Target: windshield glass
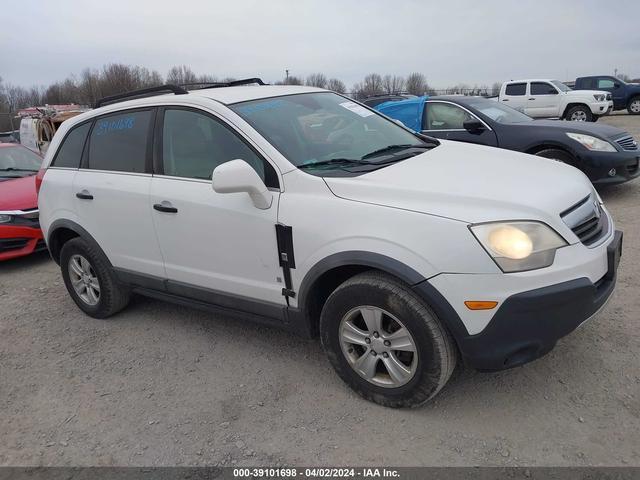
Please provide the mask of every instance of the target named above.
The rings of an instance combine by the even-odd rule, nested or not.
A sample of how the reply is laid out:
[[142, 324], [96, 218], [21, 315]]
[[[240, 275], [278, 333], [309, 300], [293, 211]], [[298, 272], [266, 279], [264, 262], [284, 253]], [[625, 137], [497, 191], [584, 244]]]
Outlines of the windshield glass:
[[398, 154], [398, 150], [420, 147], [424, 148], [425, 143], [405, 129], [367, 108], [334, 93], [327, 92], [290, 95], [244, 102], [236, 104], [230, 107], [250, 124], [294, 165], [307, 169], [313, 164], [322, 162], [324, 168], [344, 168], [344, 160], [361, 161], [366, 157], [370, 165], [382, 155]]
[[563, 83], [559, 81], [555, 80], [552, 80], [551, 83], [561, 91], [564, 92], [571, 91], [572, 89]]
[[24, 147], [20, 146], [11, 146], [9, 147], [0, 147], [0, 177], [9, 177], [26, 176], [38, 171], [41, 165], [42, 161], [41, 157]]
[[532, 118], [510, 107], [501, 104], [496, 101], [488, 100], [479, 100], [469, 103], [469, 105], [496, 122], [505, 124], [512, 123], [520, 123], [533, 121]]

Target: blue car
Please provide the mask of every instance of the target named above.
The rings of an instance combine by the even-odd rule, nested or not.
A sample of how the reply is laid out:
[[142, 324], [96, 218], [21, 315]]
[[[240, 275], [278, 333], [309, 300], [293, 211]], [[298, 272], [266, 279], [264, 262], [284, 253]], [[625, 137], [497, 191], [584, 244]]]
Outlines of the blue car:
[[442, 96], [430, 97], [424, 96], [400, 101], [391, 101], [376, 105], [374, 109], [393, 119], [400, 121], [407, 127], [419, 133], [437, 138], [485, 145], [527, 153], [564, 162], [582, 170], [594, 184], [616, 184], [626, 182], [639, 176], [640, 150], [636, 141], [630, 134], [618, 128], [607, 125], [582, 122], [570, 122], [555, 120], [535, 120], [520, 112], [490, 99], [472, 96]]

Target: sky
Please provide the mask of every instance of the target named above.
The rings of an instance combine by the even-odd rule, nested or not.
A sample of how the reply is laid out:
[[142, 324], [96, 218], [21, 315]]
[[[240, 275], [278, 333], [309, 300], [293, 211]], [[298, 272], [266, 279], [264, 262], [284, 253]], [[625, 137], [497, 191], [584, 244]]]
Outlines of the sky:
[[239, 78], [259, 76], [269, 83], [283, 78], [285, 69], [301, 78], [318, 71], [341, 79], [350, 87], [369, 73], [405, 75], [416, 70], [425, 74], [431, 87], [442, 88], [462, 83], [474, 86], [527, 77], [570, 79], [589, 74], [613, 74], [615, 69], [634, 78], [640, 77], [640, 0], [597, 1], [593, 0], [453, 0], [440, 1], [388, 0], [191, 0], [187, 1], [141, 0], [54, 0], [20, 0], [2, 8], [0, 75], [5, 82], [23, 86], [45, 85], [108, 63], [138, 64], [165, 74], [172, 65], [187, 64], [197, 73]]

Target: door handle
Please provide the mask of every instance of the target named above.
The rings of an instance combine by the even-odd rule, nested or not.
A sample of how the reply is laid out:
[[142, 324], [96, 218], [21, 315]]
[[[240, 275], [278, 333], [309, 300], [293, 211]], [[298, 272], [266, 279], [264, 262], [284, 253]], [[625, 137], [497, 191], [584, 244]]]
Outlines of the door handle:
[[506, 102], [510, 101], [508, 100], [510, 99], [504, 99], [501, 101]]
[[170, 202], [168, 202], [164, 201], [164, 202], [156, 204], [153, 205], [153, 208], [158, 211], [166, 213], [177, 213], [178, 209], [172, 206]]
[[94, 197], [87, 190], [83, 190], [80, 192], [76, 193], [76, 197], [79, 199], [88, 200], [93, 200]]
[[535, 98], [530, 98], [527, 100], [535, 100]]

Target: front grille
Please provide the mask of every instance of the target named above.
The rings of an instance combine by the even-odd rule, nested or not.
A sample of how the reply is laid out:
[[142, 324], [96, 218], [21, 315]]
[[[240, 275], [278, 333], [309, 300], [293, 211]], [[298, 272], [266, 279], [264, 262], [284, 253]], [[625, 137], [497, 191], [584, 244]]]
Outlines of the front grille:
[[638, 150], [638, 145], [634, 138], [630, 135], [629, 135], [622, 137], [615, 140], [617, 144], [625, 150], [630, 151], [634, 151]]
[[568, 209], [561, 213], [561, 217], [564, 222], [573, 232], [585, 246], [589, 246], [594, 244], [607, 234], [609, 227], [609, 222], [607, 214], [601, 207], [599, 202], [594, 195], [589, 195]]
[[0, 239], [0, 252], [2, 252], [24, 248], [28, 244], [29, 239], [25, 238], [16, 238], [12, 239]]

